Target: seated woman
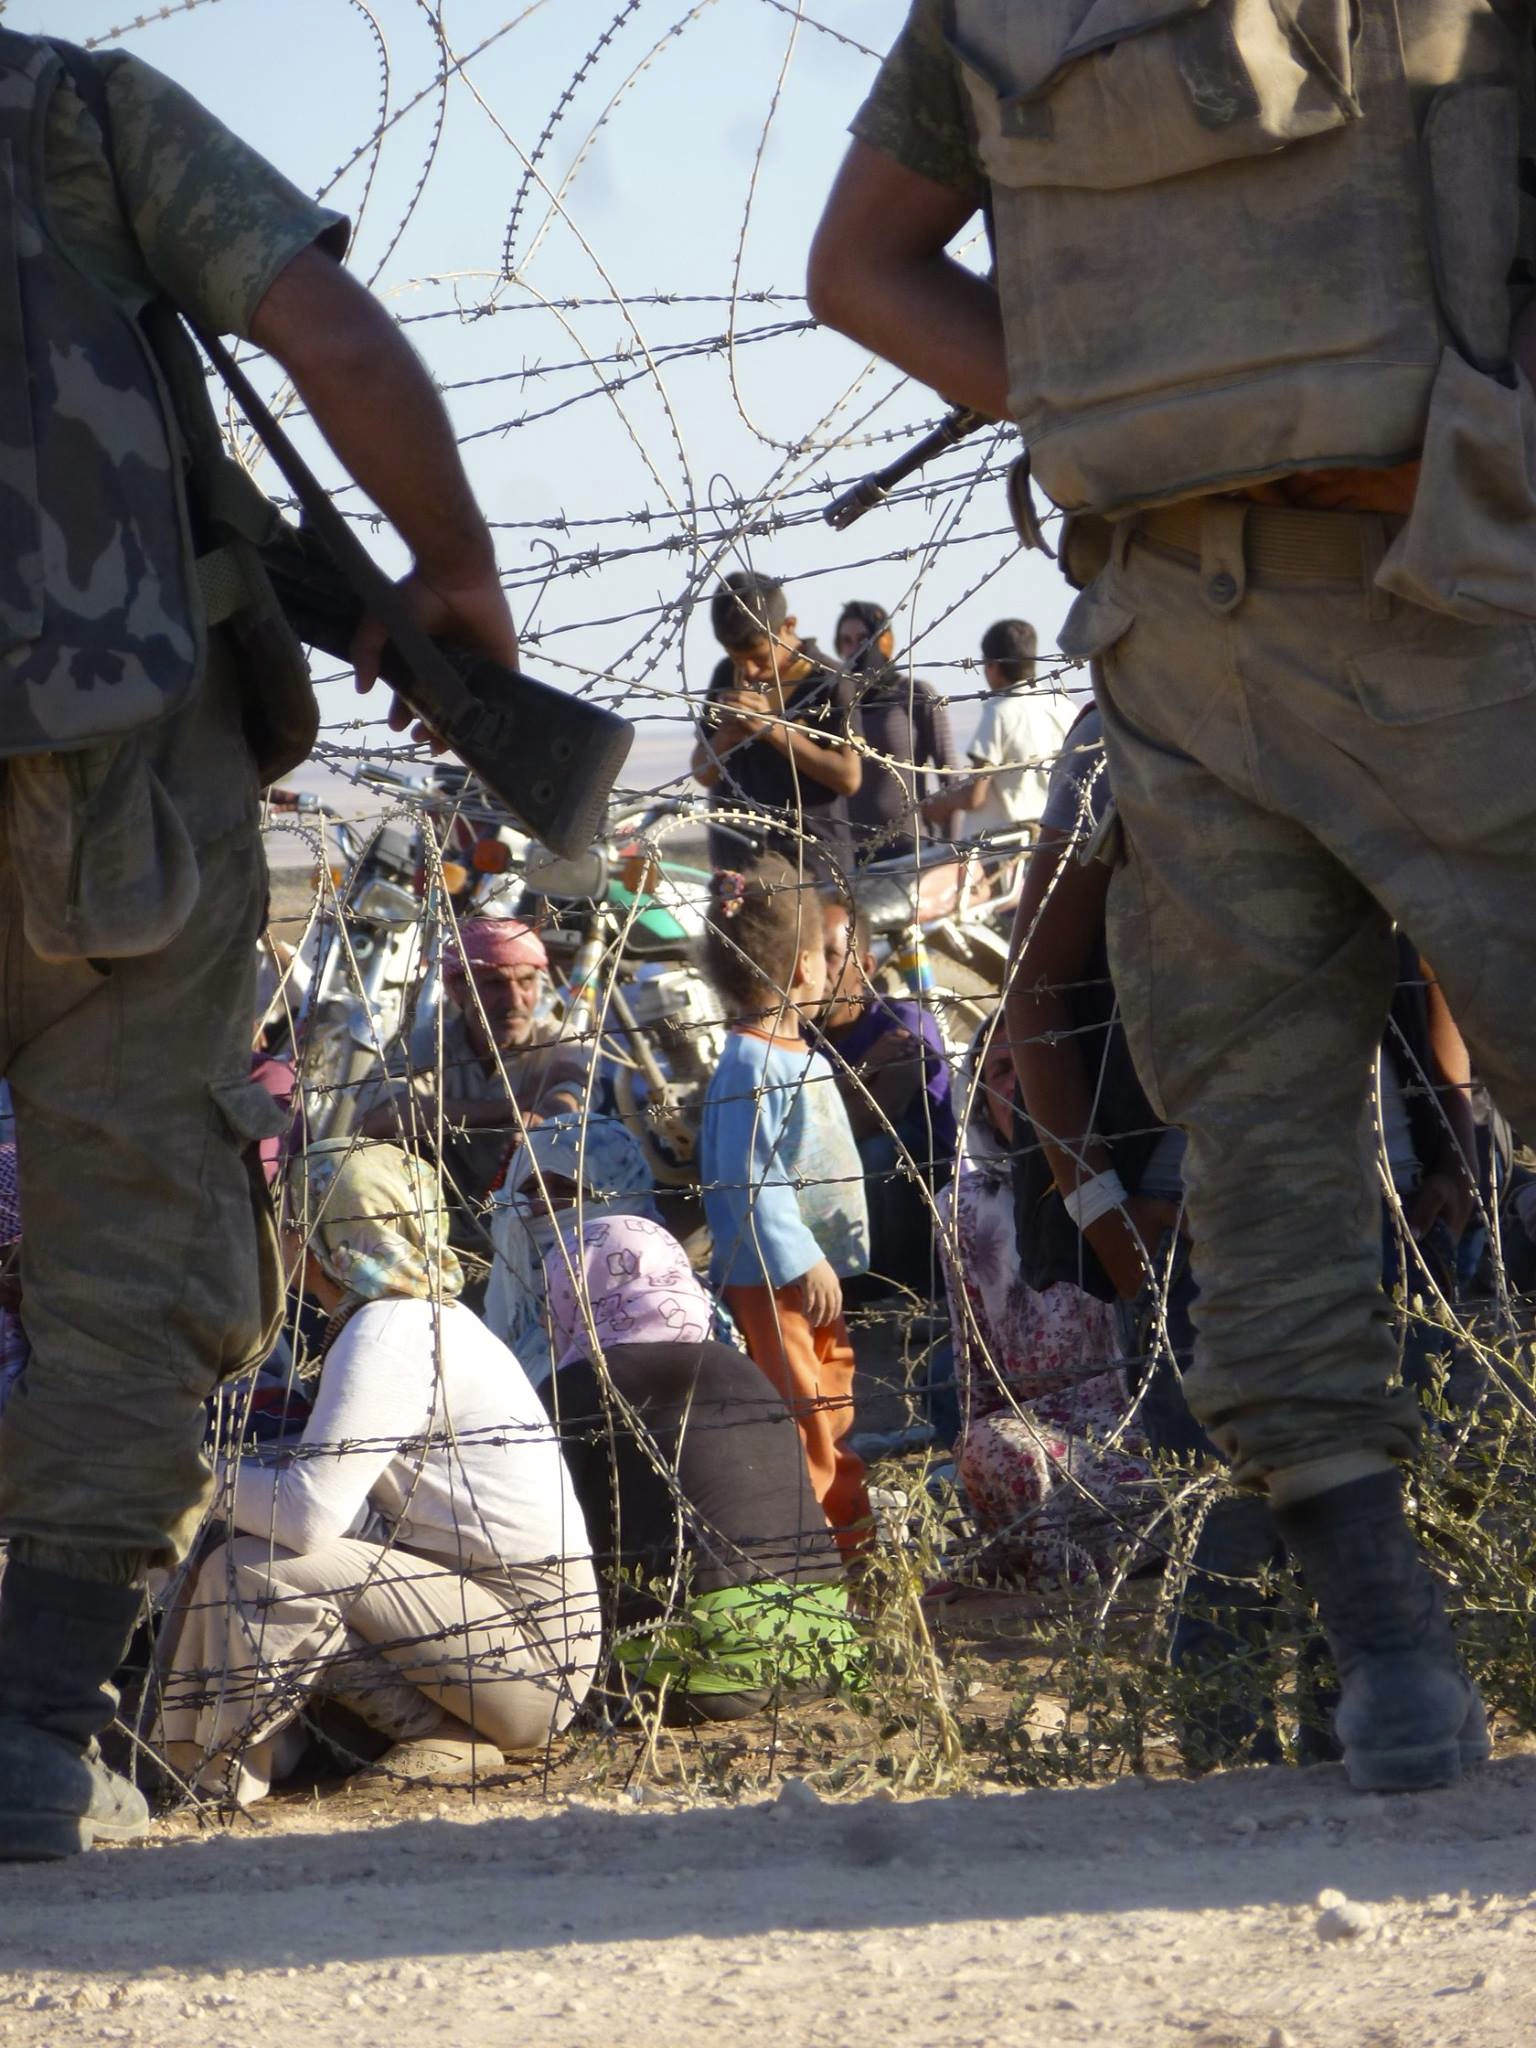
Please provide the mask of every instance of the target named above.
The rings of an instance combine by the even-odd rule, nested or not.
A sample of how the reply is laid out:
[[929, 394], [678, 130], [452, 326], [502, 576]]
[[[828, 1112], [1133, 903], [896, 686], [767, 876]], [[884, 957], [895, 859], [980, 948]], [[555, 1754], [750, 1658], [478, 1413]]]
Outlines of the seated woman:
[[1014, 1079], [1011, 1055], [1000, 1024], [981, 1030], [968, 1055], [969, 1096], [956, 1178], [938, 1197], [962, 1417], [956, 1466], [987, 1543], [989, 1566], [1022, 1580], [1083, 1580], [1111, 1572], [1147, 1511], [1148, 1466], [1134, 1426], [1113, 1308], [1065, 1281], [1037, 1291], [1020, 1275], [1016, 1256], [1011, 1161]]
[[606, 1583], [620, 1687], [660, 1692], [668, 1719], [719, 1720], [750, 1714], [791, 1693], [856, 1680], [863, 1659], [842, 1586], [838, 1550], [811, 1485], [799, 1433], [781, 1397], [743, 1353], [710, 1339], [714, 1304], [694, 1276], [682, 1248], [663, 1228], [645, 1218], [612, 1215], [570, 1230], [545, 1260], [556, 1370], [545, 1389]]
[[314, 1408], [296, 1450], [278, 1463], [238, 1462], [226, 1511], [236, 1533], [202, 1564], [191, 1600], [162, 1645], [161, 1739], [172, 1767], [205, 1790], [246, 1803], [263, 1796], [303, 1742], [295, 1721], [312, 1692], [339, 1699], [395, 1744], [381, 1765], [404, 1776], [446, 1777], [498, 1768], [503, 1752], [536, 1748], [567, 1724], [589, 1687], [599, 1651], [596, 1588], [583, 1519], [552, 1428], [517, 1361], [455, 1297], [463, 1285], [434, 1168], [390, 1145], [346, 1140], [314, 1145], [287, 1169], [291, 1209], [309, 1228], [286, 1233], [307, 1290], [330, 1312]]
[[617, 1117], [562, 1113], [529, 1132], [513, 1153], [488, 1221], [495, 1259], [485, 1299], [485, 1322], [514, 1352], [533, 1386], [542, 1385], [552, 1368], [544, 1298], [543, 1259], [558, 1239], [566, 1210], [575, 1209], [580, 1220], [609, 1215], [643, 1215], [661, 1224], [654, 1196], [654, 1177], [636, 1138]]

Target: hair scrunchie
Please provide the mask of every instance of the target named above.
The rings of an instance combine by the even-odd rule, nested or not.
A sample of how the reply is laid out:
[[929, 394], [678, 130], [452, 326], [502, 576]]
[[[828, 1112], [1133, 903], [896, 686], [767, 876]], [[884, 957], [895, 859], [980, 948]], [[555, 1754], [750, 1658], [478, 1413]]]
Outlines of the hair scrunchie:
[[715, 876], [715, 887], [717, 914], [722, 920], [730, 920], [738, 914], [745, 899], [747, 884], [745, 874], [735, 870], [718, 870]]

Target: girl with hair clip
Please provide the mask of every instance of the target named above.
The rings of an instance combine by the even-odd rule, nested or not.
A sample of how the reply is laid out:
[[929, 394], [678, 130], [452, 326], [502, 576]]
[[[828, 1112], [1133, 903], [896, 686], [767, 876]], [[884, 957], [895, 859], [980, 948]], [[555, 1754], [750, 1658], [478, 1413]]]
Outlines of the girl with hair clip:
[[784, 857], [771, 853], [750, 871], [722, 870], [713, 879], [705, 958], [730, 1020], [729, 1038], [706, 1095], [699, 1138], [705, 1210], [713, 1241], [712, 1272], [752, 1359], [785, 1398], [799, 1425], [814, 1489], [845, 1553], [859, 1547], [869, 1510], [862, 1463], [844, 1442], [853, 1422], [854, 1353], [842, 1312], [842, 1280], [868, 1270], [868, 1222], [862, 1166], [831, 1067], [801, 1036], [801, 1018], [813, 1016], [826, 990], [820, 898]]

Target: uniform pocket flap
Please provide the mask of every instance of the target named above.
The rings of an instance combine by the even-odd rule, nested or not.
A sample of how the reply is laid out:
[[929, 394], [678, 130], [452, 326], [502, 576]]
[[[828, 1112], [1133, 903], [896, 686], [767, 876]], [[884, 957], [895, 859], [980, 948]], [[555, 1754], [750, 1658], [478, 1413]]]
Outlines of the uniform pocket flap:
[[1069, 0], [1069, 4], [1013, 10], [1001, 36], [986, 23], [967, 21], [966, 30], [945, 37], [961, 68], [971, 74], [972, 90], [982, 85], [1002, 108], [1034, 98], [1047, 91], [1067, 66], [1098, 49], [1185, 17], [1211, 4], [1211, 0], [1088, 0]]
[[1102, 576], [1078, 594], [1058, 636], [1058, 647], [1072, 661], [1090, 660], [1102, 654], [1119, 641], [1134, 623], [1134, 613], [1102, 587]]
[[244, 1079], [211, 1084], [210, 1092], [227, 1126], [242, 1145], [282, 1136], [292, 1123], [292, 1113], [255, 1081]]
[[1536, 632], [1529, 628], [1488, 635], [1477, 645], [1462, 630], [1457, 635], [1463, 645], [1438, 651], [1431, 637], [1356, 657], [1347, 667], [1360, 706], [1371, 720], [1388, 726], [1411, 726], [1487, 710], [1524, 698], [1536, 688]]
[[1008, 187], [1133, 188], [1281, 149], [1289, 144], [1336, 128], [1359, 113], [1353, 87], [1348, 0], [1158, 0], [1046, 0], [1024, 7], [1007, 0], [962, 0], [950, 40], [975, 117], [978, 152], [989, 178]]

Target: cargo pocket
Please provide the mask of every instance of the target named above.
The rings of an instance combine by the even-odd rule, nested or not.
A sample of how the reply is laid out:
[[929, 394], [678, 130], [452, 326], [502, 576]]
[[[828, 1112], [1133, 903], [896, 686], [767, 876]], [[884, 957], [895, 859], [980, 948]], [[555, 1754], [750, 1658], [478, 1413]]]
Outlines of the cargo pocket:
[[249, 1218], [231, 1212], [227, 1224], [232, 1234], [252, 1233], [248, 1242], [229, 1245], [233, 1261], [247, 1255], [248, 1245], [255, 1258], [253, 1285], [243, 1295], [239, 1314], [232, 1319], [219, 1377], [235, 1377], [261, 1363], [271, 1352], [285, 1320], [286, 1286], [276, 1215], [260, 1156], [261, 1141], [281, 1137], [289, 1130], [293, 1115], [255, 1081], [241, 1080], [211, 1084], [210, 1091], [223, 1128], [239, 1155]]
[[1377, 587], [1424, 609], [1488, 627], [1536, 619], [1536, 394], [1522, 372], [1509, 385], [1476, 369], [1454, 348], [1444, 349], [1432, 388], [1419, 477], [1410, 516], [1385, 554], [1374, 580]]
[[979, 154], [989, 178], [1005, 186], [1067, 186], [1104, 190], [1145, 185], [1275, 150], [1357, 120], [1349, 0], [1147, 0], [1046, 0], [1025, 7], [1008, 0], [977, 0], [961, 7], [950, 41], [976, 118]]
[[39, 958], [52, 962], [136, 958], [161, 952], [179, 935], [196, 905], [200, 886], [199, 861], [181, 816], [149, 762], [143, 740], [135, 737], [76, 750], [15, 756], [8, 763], [0, 809], [5, 839], [17, 880], [27, 944]]
[[1536, 630], [1526, 628], [1497, 635], [1458, 636], [1469, 644], [1441, 649], [1426, 640], [1388, 647], [1348, 663], [1348, 672], [1360, 708], [1373, 723], [1396, 727], [1413, 727], [1493, 709], [1529, 697], [1536, 689]]

